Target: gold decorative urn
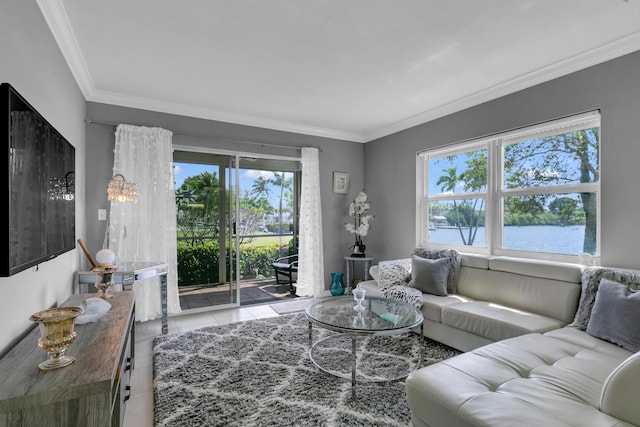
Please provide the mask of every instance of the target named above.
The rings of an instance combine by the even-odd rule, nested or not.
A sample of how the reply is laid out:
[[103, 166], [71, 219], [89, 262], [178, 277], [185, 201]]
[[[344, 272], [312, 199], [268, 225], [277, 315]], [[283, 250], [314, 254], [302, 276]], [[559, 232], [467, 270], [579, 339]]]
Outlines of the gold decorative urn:
[[44, 371], [56, 369], [64, 367], [74, 362], [75, 358], [71, 356], [65, 355], [67, 347], [74, 341], [76, 334], [74, 330], [75, 320], [82, 312], [81, 307], [62, 307], [45, 310], [35, 313], [30, 317], [31, 321], [38, 322], [41, 336], [38, 340], [38, 346], [48, 353], [49, 359], [39, 364], [39, 368]]

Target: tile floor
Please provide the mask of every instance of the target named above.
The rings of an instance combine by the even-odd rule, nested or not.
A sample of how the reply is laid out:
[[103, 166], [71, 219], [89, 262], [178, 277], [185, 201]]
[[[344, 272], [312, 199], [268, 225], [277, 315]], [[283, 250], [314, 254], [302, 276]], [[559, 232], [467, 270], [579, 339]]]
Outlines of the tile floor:
[[[126, 406], [124, 427], [142, 427], [153, 426], [153, 394], [152, 371], [152, 346], [153, 338], [161, 333], [160, 319], [146, 322], [137, 322], [135, 328], [135, 364], [131, 379], [131, 397]], [[168, 324], [170, 333], [182, 332], [206, 326], [222, 325], [232, 322], [279, 316], [268, 304], [262, 304], [222, 310], [201, 312], [170, 317]], [[285, 301], [278, 304], [286, 304]]]

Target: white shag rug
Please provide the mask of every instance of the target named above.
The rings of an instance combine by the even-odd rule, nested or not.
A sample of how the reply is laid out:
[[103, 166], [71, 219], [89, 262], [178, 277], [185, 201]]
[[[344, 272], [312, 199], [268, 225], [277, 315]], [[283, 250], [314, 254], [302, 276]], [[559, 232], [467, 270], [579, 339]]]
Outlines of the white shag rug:
[[[410, 422], [410, 411], [406, 402], [404, 381], [386, 382], [366, 382], [367, 378], [401, 376], [416, 368], [419, 358], [419, 336], [413, 333], [388, 337], [358, 337], [357, 400], [351, 399], [351, 381], [322, 372], [309, 359], [308, 320], [303, 312], [275, 317], [204, 328], [193, 331], [155, 337], [153, 350], [154, 426], [407, 426]], [[344, 336], [325, 341], [313, 354], [316, 361], [344, 375], [351, 375], [351, 338]], [[456, 350], [426, 338], [425, 366], [461, 353]], [[314, 326], [314, 341], [333, 333]]]

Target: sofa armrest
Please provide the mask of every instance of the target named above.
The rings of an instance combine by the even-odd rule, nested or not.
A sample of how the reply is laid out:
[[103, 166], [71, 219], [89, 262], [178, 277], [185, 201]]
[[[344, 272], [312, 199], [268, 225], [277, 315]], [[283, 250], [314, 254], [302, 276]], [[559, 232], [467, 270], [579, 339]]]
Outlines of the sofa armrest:
[[379, 297], [381, 296], [377, 282], [374, 280], [366, 280], [368, 281], [363, 281], [359, 282], [357, 286], [361, 288], [365, 289], [365, 298], [368, 297]]
[[638, 409], [638, 397], [640, 394], [640, 352], [634, 354], [621, 363], [608, 377], [604, 382], [601, 394], [600, 405], [600, 410], [605, 413], [634, 425], [640, 425], [640, 412]]
[[369, 270], [369, 274], [373, 280], [377, 280], [378, 279], [379, 267], [378, 265], [372, 265]]

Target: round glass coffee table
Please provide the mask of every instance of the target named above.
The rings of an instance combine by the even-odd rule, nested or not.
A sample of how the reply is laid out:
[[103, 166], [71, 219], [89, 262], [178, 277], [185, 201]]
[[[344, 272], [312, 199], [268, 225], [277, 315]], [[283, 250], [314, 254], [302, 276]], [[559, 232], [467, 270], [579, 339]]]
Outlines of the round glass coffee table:
[[[383, 335], [396, 335], [408, 332], [419, 326], [420, 330], [420, 359], [416, 368], [422, 367], [424, 359], [424, 345], [423, 316], [420, 310], [410, 304], [398, 300], [375, 297], [366, 297], [362, 304], [366, 308], [361, 311], [354, 310], [356, 303], [352, 297], [330, 297], [311, 304], [305, 311], [309, 324], [309, 356], [312, 362], [320, 369], [332, 375], [348, 379], [349, 376], [338, 373], [318, 363], [314, 357], [314, 349], [323, 342], [336, 337], [336, 333], [320, 339], [314, 343], [312, 337], [313, 325], [332, 331], [351, 336], [351, 368], [352, 398], [356, 399], [356, 340], [358, 336]], [[393, 381], [401, 379], [407, 376], [406, 374], [396, 378], [387, 378], [368, 381]]]

